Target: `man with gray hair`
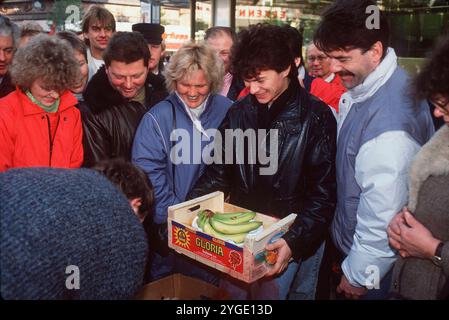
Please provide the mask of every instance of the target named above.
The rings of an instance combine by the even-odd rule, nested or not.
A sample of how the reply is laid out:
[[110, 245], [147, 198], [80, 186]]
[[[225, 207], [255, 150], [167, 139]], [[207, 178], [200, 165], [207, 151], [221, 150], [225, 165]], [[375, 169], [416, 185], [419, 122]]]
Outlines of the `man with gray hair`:
[[231, 50], [236, 38], [235, 32], [230, 27], [216, 26], [208, 29], [206, 31], [204, 39], [207, 45], [216, 51], [222, 61], [223, 61], [225, 74], [223, 80], [223, 86], [220, 94], [227, 97], [233, 101], [237, 100], [241, 91], [244, 89], [244, 84], [241, 78], [231, 73]]
[[7, 95], [11, 92], [15, 90], [15, 88], [12, 84], [8, 71], [12, 61], [15, 50], [17, 46], [20, 31], [18, 26], [9, 20], [9, 18], [3, 15], [0, 15], [0, 98], [1, 98]]

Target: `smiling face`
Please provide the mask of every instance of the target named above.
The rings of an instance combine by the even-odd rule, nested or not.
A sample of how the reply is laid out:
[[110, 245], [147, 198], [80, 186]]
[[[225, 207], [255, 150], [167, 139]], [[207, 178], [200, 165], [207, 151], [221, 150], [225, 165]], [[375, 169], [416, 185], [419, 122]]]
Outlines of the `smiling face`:
[[260, 71], [258, 75], [254, 78], [250, 79], [244, 79], [245, 85], [250, 90], [250, 94], [254, 95], [258, 102], [262, 104], [272, 103], [275, 100], [286, 90], [289, 84], [289, 80], [288, 75], [290, 71], [290, 66], [287, 69], [279, 73], [274, 70], [268, 70]]
[[127, 64], [123, 62], [112, 61], [110, 66], [106, 67], [106, 71], [109, 81], [114, 88], [125, 98], [129, 99], [134, 98], [142, 87], [144, 86], [148, 72], [148, 67], [144, 65], [144, 60], [140, 58], [140, 60]]
[[51, 107], [57, 100], [60, 96], [61, 93], [50, 88], [46, 86], [44, 81], [40, 78], [37, 78], [31, 85], [29, 90], [35, 99], [41, 103], [43, 105], [47, 107]]
[[86, 85], [88, 78], [88, 65], [85, 57], [81, 52], [75, 51], [74, 50], [74, 55], [79, 64], [81, 73], [81, 77], [79, 82], [71, 89], [72, 92], [76, 94], [82, 93]]
[[342, 83], [347, 89], [351, 89], [361, 84], [376, 67], [380, 64], [382, 57], [382, 46], [381, 42], [376, 42], [368, 51], [364, 52], [360, 49], [338, 50], [327, 52], [327, 54], [331, 60], [331, 71], [339, 75], [342, 81]]
[[327, 78], [331, 72], [330, 71], [330, 66], [331, 62], [329, 58], [313, 44], [308, 46], [306, 56], [308, 69], [310, 73], [313, 77]]
[[200, 106], [205, 100], [210, 92], [210, 86], [207, 78], [203, 70], [199, 69], [188, 74], [176, 82], [176, 90], [186, 105], [190, 108], [196, 108]]
[[223, 62], [225, 70], [225, 73], [228, 73], [230, 69], [231, 61], [231, 50], [233, 43], [233, 41], [231, 37], [225, 33], [220, 33], [220, 34], [214, 37], [207, 39], [207, 43], [210, 47], [216, 51], [220, 58]]

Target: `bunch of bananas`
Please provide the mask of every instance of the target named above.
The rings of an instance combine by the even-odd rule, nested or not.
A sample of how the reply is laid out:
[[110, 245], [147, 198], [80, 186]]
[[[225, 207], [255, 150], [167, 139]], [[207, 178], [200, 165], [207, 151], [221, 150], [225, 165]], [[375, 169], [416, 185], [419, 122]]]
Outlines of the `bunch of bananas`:
[[206, 233], [223, 240], [231, 240], [237, 243], [243, 243], [248, 233], [260, 227], [263, 223], [260, 221], [250, 221], [256, 216], [256, 212], [217, 213], [207, 209], [199, 212], [197, 225]]

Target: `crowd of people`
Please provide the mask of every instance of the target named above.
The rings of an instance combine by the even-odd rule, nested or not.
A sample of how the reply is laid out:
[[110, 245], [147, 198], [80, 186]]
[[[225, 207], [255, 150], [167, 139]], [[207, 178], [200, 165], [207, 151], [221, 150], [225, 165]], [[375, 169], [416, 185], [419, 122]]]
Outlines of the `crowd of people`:
[[[164, 28], [161, 24], [139, 23], [132, 26], [132, 32], [117, 32], [114, 16], [102, 6], [92, 4], [83, 17], [81, 34], [65, 31], [50, 35], [30, 23], [20, 28], [7, 17], [0, 14], [0, 100], [1, 294], [6, 299], [79, 299], [132, 298], [144, 284], [178, 272], [226, 289], [231, 299], [448, 299], [449, 293], [449, 35], [440, 39], [419, 74], [413, 78], [398, 65], [396, 52], [389, 44], [390, 34], [386, 17], [381, 12], [379, 28], [366, 28], [366, 8], [376, 4], [371, 0], [344, 0], [335, 2], [324, 11], [311, 43], [304, 45], [301, 33], [289, 25], [254, 24], [236, 34], [229, 26], [208, 28], [203, 42], [185, 44], [164, 64]], [[229, 203], [281, 219], [294, 212], [298, 216], [287, 233], [264, 249], [277, 252], [277, 259], [265, 277], [249, 285], [167, 248], [167, 207], [216, 191], [222, 191]], [[67, 286], [65, 266], [80, 266], [81, 277], [92, 281], [74, 291]], [[229, 132], [255, 133], [226, 140]]]

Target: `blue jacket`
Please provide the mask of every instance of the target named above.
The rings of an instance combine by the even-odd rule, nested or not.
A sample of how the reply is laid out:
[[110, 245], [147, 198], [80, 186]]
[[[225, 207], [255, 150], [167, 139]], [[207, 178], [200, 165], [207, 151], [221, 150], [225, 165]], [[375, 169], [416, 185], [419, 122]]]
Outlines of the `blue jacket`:
[[[197, 129], [186, 111], [182, 102], [174, 92], [167, 98], [156, 105], [145, 114], [137, 130], [132, 149], [132, 162], [143, 170], [149, 177], [154, 187], [155, 195], [155, 211], [154, 222], [159, 224], [167, 221], [167, 207], [182, 202], [205, 168], [205, 164], [202, 156], [204, 148], [213, 146], [214, 138], [206, 136]], [[218, 95], [210, 95], [205, 108], [199, 119], [204, 130], [217, 129], [224, 118], [232, 102], [228, 98]], [[175, 165], [173, 178], [173, 166], [170, 156], [170, 151], [173, 146], [182, 148], [175, 158], [175, 163], [182, 162]], [[182, 137], [173, 142], [169, 139], [175, 126]], [[176, 125], [174, 122], [172, 104], [175, 111]]]

